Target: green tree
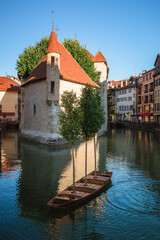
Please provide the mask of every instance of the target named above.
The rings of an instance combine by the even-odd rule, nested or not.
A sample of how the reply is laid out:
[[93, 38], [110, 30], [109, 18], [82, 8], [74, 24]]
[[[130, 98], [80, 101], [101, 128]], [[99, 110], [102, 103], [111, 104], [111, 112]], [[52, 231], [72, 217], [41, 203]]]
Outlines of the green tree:
[[73, 170], [73, 192], [75, 192], [75, 167], [74, 154], [75, 144], [80, 137], [81, 125], [80, 126], [81, 120], [81, 111], [79, 105], [79, 101], [76, 95], [73, 91], [67, 92], [69, 91], [65, 91], [61, 97], [61, 107], [65, 110], [58, 113], [58, 121], [59, 131], [60, 135], [64, 137], [72, 146], [72, 150]]
[[70, 53], [73, 57], [87, 74], [95, 83], [98, 83], [99, 79], [99, 75], [94, 66], [94, 63], [91, 58], [87, 50], [82, 46], [80, 46], [79, 42], [75, 42], [75, 40], [71, 39], [64, 39], [63, 45]]
[[[38, 42], [33, 46], [28, 46], [30, 47], [25, 48], [21, 54], [19, 54], [18, 59], [16, 63], [16, 69], [18, 72], [18, 77], [24, 81], [25, 81], [30, 74], [34, 69], [46, 52], [49, 41], [49, 37], [44, 37]], [[94, 82], [98, 83], [99, 79], [99, 76], [97, 72], [94, 67], [94, 64], [89, 54], [84, 47], [81, 46], [73, 40], [71, 39], [65, 39], [63, 44], [64, 46], [83, 69]]]
[[16, 69], [18, 72], [18, 77], [21, 79], [25, 80], [30, 74], [34, 69], [38, 63], [44, 55], [46, 52], [49, 41], [49, 38], [47, 37], [45, 37], [41, 39], [40, 42], [36, 42], [35, 46], [30, 46], [24, 49], [22, 53], [20, 55], [19, 53], [18, 59], [16, 63]]
[[[85, 185], [87, 185], [87, 141], [93, 137], [94, 137], [94, 147], [95, 151], [94, 152], [96, 153], [95, 142], [95, 135], [101, 127], [101, 126], [104, 122], [104, 114], [103, 110], [101, 106], [101, 98], [97, 89], [92, 88], [90, 85], [86, 85], [85, 88], [83, 88], [81, 97], [80, 102], [80, 106], [82, 114], [81, 123], [81, 135], [82, 137], [85, 141]], [[95, 175], [96, 173], [96, 154], [95, 155]]]

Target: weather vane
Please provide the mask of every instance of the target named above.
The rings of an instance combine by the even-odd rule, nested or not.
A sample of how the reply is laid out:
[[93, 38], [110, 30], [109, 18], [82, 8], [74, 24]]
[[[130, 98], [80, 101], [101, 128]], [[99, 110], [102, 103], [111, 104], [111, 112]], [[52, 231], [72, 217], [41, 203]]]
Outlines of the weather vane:
[[51, 11], [53, 15], [53, 31], [54, 29], [54, 11]]

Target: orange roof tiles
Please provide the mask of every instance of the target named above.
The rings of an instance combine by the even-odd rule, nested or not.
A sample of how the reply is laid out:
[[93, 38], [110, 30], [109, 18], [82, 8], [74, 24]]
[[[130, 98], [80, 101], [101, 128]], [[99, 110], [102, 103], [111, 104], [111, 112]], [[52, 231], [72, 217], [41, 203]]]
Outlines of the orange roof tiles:
[[20, 89], [19, 85], [15, 83], [6, 77], [0, 77], [0, 91], [20, 91]]
[[[52, 31], [50, 38], [49, 44], [46, 53], [53, 51], [54, 52], [55, 51], [59, 53], [60, 55], [60, 78], [64, 80], [84, 85], [89, 84], [94, 87], [100, 88], [98, 87], [100, 86], [93, 82], [83, 69], [80, 66], [67, 50], [61, 43], [57, 41], [57, 39], [56, 34]], [[45, 79], [46, 77], [47, 59], [45, 54], [44, 56], [30, 75], [27, 79], [28, 80], [21, 85], [21, 86], [25, 86], [25, 85], [34, 81]], [[57, 46], [54, 46], [54, 42], [55, 44]]]
[[57, 38], [55, 31], [53, 30], [51, 33], [49, 42], [48, 47], [46, 53], [54, 52], [59, 53], [59, 50]]
[[106, 60], [100, 51], [98, 52], [97, 53], [93, 60], [95, 62], [104, 62], [107, 66], [107, 61]]
[[45, 54], [43, 57], [32, 72], [24, 83], [23, 82], [21, 86], [25, 85], [29, 82], [30, 83], [34, 81], [42, 80], [46, 78], [47, 63], [46, 62], [47, 58]]

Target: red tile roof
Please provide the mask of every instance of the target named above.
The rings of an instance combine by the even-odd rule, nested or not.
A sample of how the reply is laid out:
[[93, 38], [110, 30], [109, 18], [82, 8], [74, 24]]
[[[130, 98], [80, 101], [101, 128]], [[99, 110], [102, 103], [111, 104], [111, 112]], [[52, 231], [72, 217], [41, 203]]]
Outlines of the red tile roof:
[[[49, 44], [46, 53], [52, 52], [56, 51], [56, 52], [60, 53], [60, 78], [64, 80], [73, 82], [75, 83], [84, 85], [89, 84], [95, 87], [100, 88], [98, 87], [100, 86], [93, 82], [83, 69], [80, 66], [67, 50], [61, 43], [57, 41], [57, 39], [56, 34], [52, 31], [50, 38]], [[41, 80], [46, 78], [46, 69], [47, 65], [46, 60], [46, 55], [44, 55], [44, 56], [30, 75], [27, 79], [28, 80], [21, 85], [21, 86], [25, 86], [25, 85], [34, 81]], [[55, 47], [54, 45], [55, 42]]]
[[104, 62], [107, 66], [107, 61], [106, 60], [100, 51], [98, 52], [97, 53], [93, 60], [95, 62]]
[[18, 84], [16, 83], [15, 83], [6, 77], [0, 77], [0, 91], [20, 91], [20, 88]]
[[48, 47], [46, 53], [54, 52], [59, 53], [60, 53], [59, 50], [57, 38], [55, 31], [53, 30], [51, 33], [49, 42]]

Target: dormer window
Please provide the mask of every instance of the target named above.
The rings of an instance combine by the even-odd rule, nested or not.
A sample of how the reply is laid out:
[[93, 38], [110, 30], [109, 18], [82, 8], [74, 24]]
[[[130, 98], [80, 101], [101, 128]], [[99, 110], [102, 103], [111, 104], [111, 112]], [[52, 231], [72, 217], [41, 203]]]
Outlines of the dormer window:
[[51, 56], [51, 67], [54, 67], [55, 63], [55, 57], [53, 56]]

